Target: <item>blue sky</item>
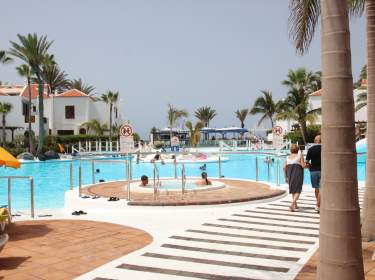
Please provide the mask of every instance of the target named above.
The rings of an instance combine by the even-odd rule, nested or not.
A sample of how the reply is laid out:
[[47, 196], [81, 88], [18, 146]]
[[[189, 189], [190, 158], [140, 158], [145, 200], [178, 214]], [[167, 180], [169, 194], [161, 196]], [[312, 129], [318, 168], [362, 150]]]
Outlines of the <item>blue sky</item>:
[[[209, 105], [217, 110], [218, 116], [211, 122], [212, 126], [226, 126], [239, 124], [234, 114], [235, 110], [250, 107], [262, 89], [271, 90], [276, 99], [284, 97], [287, 89], [280, 84], [289, 70], [302, 66], [312, 70], [320, 70], [320, 34], [318, 30], [309, 52], [304, 56], [297, 55], [288, 37], [288, 1], [272, 0], [261, 1], [247, 0], [112, 0], [105, 1], [95, 0], [48, 0], [12, 0], [2, 2], [2, 15], [0, 19], [0, 49], [9, 49], [9, 40], [16, 40], [16, 33], [25, 34], [31, 32], [47, 35], [54, 43], [51, 50], [61, 67], [72, 78], [81, 77], [85, 82], [94, 86], [99, 95], [107, 90], [119, 90], [121, 97], [121, 110], [142, 136], [146, 136], [152, 126], [165, 127], [167, 123], [166, 112], [168, 102], [191, 113], [190, 119], [195, 121], [193, 113], [198, 106]], [[366, 60], [365, 43], [365, 18], [351, 19], [351, 29], [353, 76], [355, 81]], [[17, 74], [14, 67], [20, 63], [16, 62], [5, 67], [0, 67], [0, 81], [21, 84], [22, 80]], [[246, 127], [253, 127], [259, 117], [248, 117]]]

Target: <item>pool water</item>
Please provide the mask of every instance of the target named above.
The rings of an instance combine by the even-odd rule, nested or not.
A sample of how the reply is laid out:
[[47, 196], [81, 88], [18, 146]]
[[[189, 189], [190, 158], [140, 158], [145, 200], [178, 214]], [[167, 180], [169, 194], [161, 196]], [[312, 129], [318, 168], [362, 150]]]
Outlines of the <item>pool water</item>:
[[[28, 163], [22, 164], [20, 169], [0, 168], [0, 176], [33, 176], [35, 188], [35, 205], [36, 209], [51, 209], [62, 208], [64, 205], [64, 195], [65, 191], [69, 190], [70, 182], [70, 161], [54, 161], [52, 162], [46, 162]], [[229, 161], [222, 163], [222, 175], [228, 178], [256, 179], [256, 157], [258, 158], [259, 180], [276, 183], [277, 169], [277, 159], [270, 162], [269, 175], [266, 160], [266, 155], [242, 154], [231, 154], [225, 156], [229, 157]], [[25, 180], [14, 180], [12, 183], [12, 208], [17, 210], [30, 209], [30, 194], [29, 183]], [[106, 181], [125, 179], [125, 166], [122, 162], [118, 164], [99, 162], [95, 162], [95, 169], [100, 169], [100, 173], [95, 173], [95, 182], [99, 182], [100, 178]], [[153, 164], [149, 163], [142, 163], [138, 164], [133, 164], [133, 179], [137, 179], [146, 174], [152, 182], [153, 168]], [[86, 161], [82, 161], [82, 181], [83, 185], [92, 183], [91, 162]], [[201, 164], [185, 164], [186, 172], [187, 177], [199, 177], [202, 171], [200, 168]], [[158, 165], [160, 173], [160, 177], [174, 177], [174, 167], [172, 164]], [[7, 179], [0, 179], [0, 205], [7, 204]], [[218, 177], [218, 163], [207, 163], [205, 172], [211, 177]], [[79, 161], [73, 161], [73, 184], [76, 188], [78, 184], [78, 171]], [[361, 161], [357, 164], [358, 172], [358, 180], [365, 180], [365, 163]], [[280, 176], [280, 182], [284, 183], [283, 169], [283, 160], [280, 160], [279, 168]], [[305, 175], [304, 182], [310, 185], [310, 178], [308, 170], [305, 170]], [[177, 173], [180, 178], [182, 165], [178, 165], [177, 169]]]

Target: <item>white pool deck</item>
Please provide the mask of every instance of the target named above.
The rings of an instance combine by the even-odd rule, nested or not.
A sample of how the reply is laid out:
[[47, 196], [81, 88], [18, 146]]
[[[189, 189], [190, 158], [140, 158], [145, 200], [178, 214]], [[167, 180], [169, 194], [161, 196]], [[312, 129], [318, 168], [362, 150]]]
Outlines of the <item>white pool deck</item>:
[[[106, 198], [92, 199], [78, 198], [77, 190], [67, 191], [65, 199], [65, 210], [40, 211], [36, 214], [54, 214], [49, 218], [37, 218], [40, 219], [80, 219], [114, 223], [138, 228], [144, 230], [153, 236], [153, 242], [144, 248], [115, 260], [76, 278], [80, 280], [107, 279], [139, 279], [143, 280], [174, 279], [217, 279], [260, 280], [271, 279], [290, 280], [294, 278], [318, 247], [319, 215], [313, 209], [315, 202], [312, 186], [304, 186], [300, 204], [301, 211], [291, 213], [288, 209], [290, 199], [289, 195], [268, 200], [222, 205], [165, 207], [127, 206], [124, 200], [109, 202]], [[72, 211], [83, 210], [89, 214], [80, 216], [71, 216]], [[363, 183], [360, 183], [360, 202], [363, 198]], [[287, 189], [286, 185], [279, 186], [271, 185], [271, 187]]]

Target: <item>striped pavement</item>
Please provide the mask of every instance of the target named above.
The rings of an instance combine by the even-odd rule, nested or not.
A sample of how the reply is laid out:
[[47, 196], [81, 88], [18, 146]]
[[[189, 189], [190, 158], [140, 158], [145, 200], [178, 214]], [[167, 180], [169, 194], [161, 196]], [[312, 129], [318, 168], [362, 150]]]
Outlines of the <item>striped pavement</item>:
[[[149, 246], [109, 264], [104, 270], [100, 268], [78, 278], [82, 280], [105, 280], [138, 279], [144, 280], [169, 279], [266, 280], [276, 279], [281, 280], [294, 279], [303, 266], [318, 247], [319, 221], [319, 214], [314, 211], [315, 199], [313, 192], [301, 193], [298, 212], [289, 212], [290, 196], [284, 197], [278, 200], [261, 204], [253, 204], [239, 210], [231, 209], [228, 214], [220, 218], [203, 223], [197, 226], [192, 226], [183, 232], [176, 233], [159, 244]], [[364, 190], [360, 188], [359, 195], [362, 204]]]

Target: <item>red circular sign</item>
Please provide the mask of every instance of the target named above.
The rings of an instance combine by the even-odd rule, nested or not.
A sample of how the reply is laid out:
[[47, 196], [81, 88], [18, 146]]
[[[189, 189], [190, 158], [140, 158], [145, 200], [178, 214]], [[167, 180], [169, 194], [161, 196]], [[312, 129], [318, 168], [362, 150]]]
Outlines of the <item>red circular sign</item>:
[[120, 136], [124, 136], [128, 137], [133, 135], [133, 129], [129, 124], [125, 124], [121, 126], [120, 129], [119, 134], [120, 132]]
[[283, 130], [281, 126], [274, 126], [273, 129], [273, 133], [278, 136], [282, 134], [283, 132]]

